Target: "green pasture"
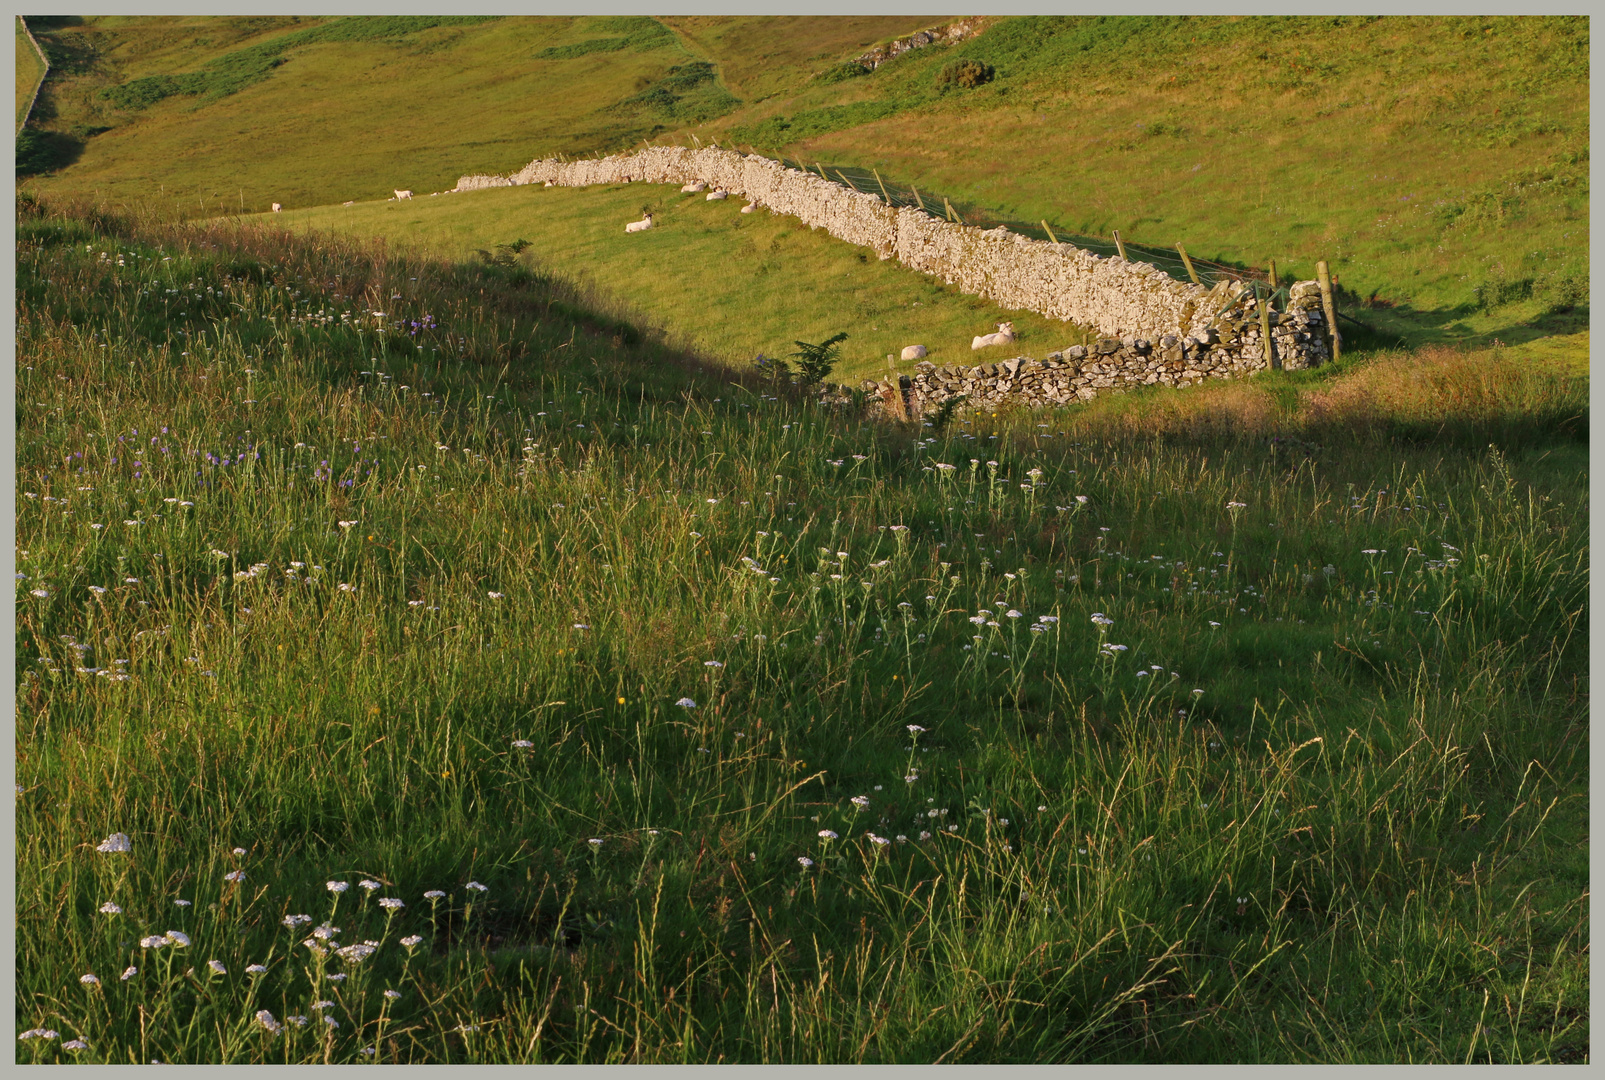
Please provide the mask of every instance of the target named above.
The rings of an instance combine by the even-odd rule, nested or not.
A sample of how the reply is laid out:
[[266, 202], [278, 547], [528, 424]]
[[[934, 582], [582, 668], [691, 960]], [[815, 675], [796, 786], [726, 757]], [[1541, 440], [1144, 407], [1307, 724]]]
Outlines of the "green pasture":
[[[706, 362], [592, 302], [546, 264], [441, 261], [392, 245], [234, 221], [165, 226], [23, 201], [18, 223], [16, 668], [17, 1060], [110, 1063], [966, 1062], [1585, 1062], [1589, 1055], [1587, 382], [1531, 346], [1358, 355], [1325, 370], [1097, 400], [1087, 407], [887, 426]], [[480, 197], [510, 217], [639, 195], [521, 190]], [[444, 252], [470, 246], [474, 202], [360, 209], [411, 221], [465, 214]], [[693, 244], [731, 208], [696, 204], [648, 239]], [[807, 258], [807, 235], [752, 222]]]
[[[678, 186], [636, 183], [582, 188], [528, 186], [280, 213], [271, 222], [302, 231], [385, 241], [392, 249], [417, 251], [444, 260], [507, 259], [580, 281], [626, 318], [660, 328], [684, 347], [733, 365], [750, 363], [757, 354], [785, 358], [801, 341], [818, 342], [841, 330], [849, 333], [834, 379], [848, 383], [887, 375], [886, 356], [900, 357], [904, 345], [925, 344], [932, 362], [970, 364], [1026, 352], [1039, 356], [1091, 338], [1092, 331], [1025, 311], [1007, 310], [803, 225], [795, 219], [761, 210], [742, 215], [738, 198], [714, 201], [680, 192]], [[1012, 320], [1019, 339], [1017, 346], [971, 351], [971, 338]], [[649, 209], [654, 213], [653, 229], [626, 235], [624, 225]], [[522, 240], [530, 244], [516, 253], [502, 247]], [[898, 370], [911, 372], [915, 361], [897, 361]]]
[[15, 23], [16, 51], [16, 119], [19, 126], [23, 121], [36, 88], [45, 75], [45, 70], [38, 54], [24, 31], [22, 20], [18, 18]]
[[[84, 19], [45, 34], [72, 62], [50, 89], [50, 130], [78, 147], [64, 166], [29, 181], [38, 192], [81, 195], [128, 206], [161, 204], [187, 215], [329, 205], [381, 196], [396, 188], [443, 191], [464, 174], [513, 171], [537, 156], [605, 152], [696, 135], [834, 167], [877, 168], [888, 183], [948, 198], [970, 220], [1109, 240], [1111, 232], [1164, 251], [1181, 242], [1202, 259], [1308, 277], [1318, 259], [1332, 262], [1350, 310], [1389, 341], [1478, 343], [1572, 332], [1586, 323], [1588, 178], [1587, 21], [1576, 17], [996, 18], [973, 40], [912, 51], [856, 78], [838, 75], [870, 43], [902, 35], [923, 20], [601, 19], [500, 19], [465, 25], [349, 20]], [[943, 85], [942, 72], [963, 59], [989, 67], [994, 78], [967, 90]], [[163, 78], [194, 90], [134, 107]]]

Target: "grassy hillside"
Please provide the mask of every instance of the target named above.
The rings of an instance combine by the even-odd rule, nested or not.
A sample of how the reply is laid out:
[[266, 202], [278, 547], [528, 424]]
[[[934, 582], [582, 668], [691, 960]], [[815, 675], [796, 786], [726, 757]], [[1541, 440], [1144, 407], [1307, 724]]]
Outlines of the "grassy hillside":
[[[452, 186], [463, 172], [508, 172], [540, 153], [582, 153], [701, 121], [735, 105], [715, 66], [656, 20], [628, 17], [450, 20], [417, 18], [251, 19], [102, 17], [50, 28], [51, 44], [78, 62], [49, 88], [55, 126], [64, 133], [95, 131], [72, 168], [37, 181], [41, 191], [97, 192], [116, 201], [178, 200], [178, 209], [200, 213], [266, 208], [272, 201], [301, 206], [372, 197], [396, 187], [435, 190]], [[910, 28], [910, 18], [857, 19], [825, 36], [831, 48]]]
[[1071, 1062], [1587, 1061], [1587, 381], [1531, 351], [1434, 349], [1036, 414], [900, 429], [730, 381], [529, 267], [421, 261], [380, 245], [304, 240], [257, 223], [162, 226], [24, 204], [18, 223], [16, 1005], [20, 1060], [109, 1062]]
[[[1475, 339], [1473, 311], [1563, 334], [1586, 323], [1588, 169], [1587, 21], [1579, 18], [1146, 18], [996, 19], [972, 41], [912, 51], [869, 74], [843, 78], [843, 60], [929, 20], [503, 19], [459, 27], [307, 20], [92, 19], [50, 31], [56, 47], [78, 59], [51, 89], [52, 122], [64, 139], [92, 130], [76, 163], [33, 182], [41, 190], [137, 201], [161, 196], [185, 213], [338, 203], [402, 187], [439, 191], [465, 172], [510, 171], [537, 155], [610, 150], [694, 131], [832, 164], [877, 168], [890, 180], [948, 196], [973, 220], [1034, 227], [1044, 217], [1064, 232], [1133, 240], [1244, 266], [1308, 267], [1327, 257], [1372, 324], [1415, 342]], [[968, 90], [942, 81], [942, 72], [963, 59], [990, 69], [993, 78]], [[199, 89], [124, 109], [163, 78]], [[236, 75], [257, 79], [219, 97], [212, 94]]]
[[[502, 246], [528, 242], [516, 255], [520, 263], [580, 279], [637, 321], [665, 329], [690, 350], [732, 365], [748, 365], [758, 353], [781, 358], [794, 351], [798, 340], [819, 342], [842, 330], [849, 333], [835, 379], [841, 382], [886, 375], [886, 355], [899, 356], [904, 345], [925, 344], [934, 363], [971, 363], [1015, 354], [1003, 351], [972, 353], [970, 339], [1012, 319], [1022, 348], [1038, 355], [1089, 339], [1093, 332], [1025, 311], [1008, 311], [813, 230], [786, 216], [758, 212], [742, 215], [738, 200], [708, 202], [700, 195], [681, 195], [677, 186], [619, 185], [581, 189], [519, 187], [413, 200], [286, 212], [272, 217], [275, 225], [365, 239], [384, 238], [393, 249], [411, 248], [449, 261], [515, 257]], [[622, 227], [650, 206], [655, 226], [643, 234], [626, 235]]]
[[37, 52], [25, 33], [21, 18], [16, 18], [15, 23], [16, 53], [16, 119], [18, 124], [22, 123], [37, 86], [46, 72]]

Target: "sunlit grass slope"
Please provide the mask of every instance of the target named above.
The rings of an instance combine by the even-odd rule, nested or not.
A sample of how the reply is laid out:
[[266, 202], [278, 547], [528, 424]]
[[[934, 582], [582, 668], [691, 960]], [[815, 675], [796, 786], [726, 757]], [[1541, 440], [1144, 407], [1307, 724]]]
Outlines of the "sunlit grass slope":
[[899, 429], [734, 383], [527, 267], [447, 264], [228, 223], [176, 229], [28, 207], [18, 225], [16, 1003], [19, 1060], [110, 1062], [1072, 1062], [1582, 1061], [1588, 1057], [1586, 385], [1515, 350], [1404, 356], [1173, 393], [1145, 424], [1140, 394], [1032, 416]]
[[[1491, 341], [1571, 331], [1586, 323], [1588, 176], [1588, 22], [1580, 17], [1296, 17], [994, 19], [971, 41], [911, 51], [861, 77], [830, 77], [872, 41], [907, 33], [924, 19], [502, 19], [456, 27], [355, 20], [91, 20], [50, 30], [52, 46], [76, 57], [50, 85], [51, 122], [62, 133], [96, 130], [76, 163], [33, 182], [42, 190], [141, 200], [163, 193], [185, 212], [339, 203], [400, 187], [439, 191], [467, 172], [509, 172], [538, 155], [608, 151], [696, 132], [813, 161], [878, 168], [890, 181], [948, 197], [972, 219], [1106, 237], [1112, 230], [1164, 250], [1179, 242], [1204, 258], [1307, 275], [1325, 257], [1367, 322], [1410, 342]], [[212, 90], [266, 72], [227, 96], [169, 96], [143, 109], [117, 109], [102, 91], [129, 96], [142, 79], [201, 75]], [[995, 77], [973, 89], [942, 88], [941, 72], [961, 59], [989, 66]], [[280, 66], [262, 70], [259, 51], [293, 39]]]
[[21, 123], [38, 84], [45, 72], [39, 56], [24, 30], [22, 20], [18, 17], [14, 20], [16, 44], [16, 122]]
[[[580, 189], [519, 187], [412, 200], [285, 212], [274, 219], [292, 227], [387, 241], [393, 248], [415, 248], [445, 259], [510, 258], [515, 253], [498, 248], [525, 239], [521, 262], [579, 278], [647, 322], [665, 329], [690, 348], [733, 364], [750, 363], [757, 354], [782, 358], [796, 350], [796, 341], [819, 342], [842, 330], [849, 334], [834, 379], [848, 382], [887, 375], [886, 355], [899, 358], [905, 345], [925, 344], [934, 363], [974, 363], [1028, 352], [1038, 356], [1089, 339], [1092, 331], [1025, 311], [1006, 310], [807, 227], [791, 218], [762, 211], [742, 215], [738, 199], [711, 202], [670, 185], [624, 184]], [[1020, 338], [1016, 347], [971, 352], [970, 341], [1011, 319]], [[626, 235], [623, 223], [639, 219], [645, 208], [655, 214], [652, 230]], [[910, 372], [915, 362], [898, 362], [899, 371]]]
[[[50, 27], [46, 45], [75, 60], [48, 87], [54, 126], [67, 133], [99, 129], [70, 167], [34, 182], [42, 189], [144, 203], [162, 195], [190, 213], [330, 203], [406, 188], [430, 191], [452, 186], [463, 173], [513, 171], [537, 153], [582, 153], [701, 121], [739, 103], [721, 84], [718, 67], [663, 24], [645, 17], [445, 19], [408, 18], [272, 19], [103, 17]], [[919, 19], [857, 18], [823, 35], [823, 48], [842, 48], [908, 29]], [[157, 97], [162, 80], [183, 80], [188, 90]]]

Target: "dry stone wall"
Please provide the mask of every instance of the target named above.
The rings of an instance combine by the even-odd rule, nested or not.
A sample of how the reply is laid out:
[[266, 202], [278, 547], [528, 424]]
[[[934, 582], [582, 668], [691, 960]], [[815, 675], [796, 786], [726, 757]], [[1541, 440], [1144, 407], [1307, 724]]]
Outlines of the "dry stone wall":
[[[1251, 307], [1219, 331], [1198, 339], [1168, 333], [1156, 340], [1103, 338], [1088, 346], [1076, 345], [1041, 359], [1022, 357], [970, 366], [919, 363], [913, 375], [898, 376], [897, 383], [869, 381], [862, 384], [873, 407], [885, 413], [930, 414], [952, 399], [961, 399], [964, 408], [1042, 407], [1088, 400], [1101, 393], [1143, 385], [1187, 386], [1209, 379], [1247, 375], [1266, 367], [1257, 312]], [[1277, 356], [1293, 356], [1319, 332], [1321, 299], [1317, 287], [1294, 287], [1289, 311], [1271, 315], [1271, 334]]]
[[[1183, 385], [1204, 378], [1245, 374], [1270, 366], [1260, 339], [1255, 302], [1240, 283], [1223, 282], [1213, 288], [1177, 281], [1151, 264], [1097, 255], [1071, 245], [1037, 240], [999, 228], [985, 230], [940, 219], [911, 207], [893, 207], [881, 198], [757, 155], [712, 148], [654, 147], [629, 154], [566, 162], [540, 158], [510, 177], [464, 176], [457, 191], [532, 184], [575, 186], [629, 182], [682, 185], [696, 181], [743, 196], [776, 213], [789, 214], [840, 239], [866, 248], [1008, 309], [1021, 309], [1094, 328], [1105, 337], [1078, 356], [1072, 348], [1025, 369], [1028, 358], [1017, 358], [1019, 367], [1001, 376], [1002, 365], [939, 369], [923, 364], [909, 388], [921, 402], [965, 392], [976, 406], [1001, 397], [1028, 401], [1085, 398], [1112, 387], [1148, 383]], [[1295, 284], [1289, 312], [1273, 314], [1276, 356], [1287, 369], [1313, 366], [1329, 358], [1316, 282]]]

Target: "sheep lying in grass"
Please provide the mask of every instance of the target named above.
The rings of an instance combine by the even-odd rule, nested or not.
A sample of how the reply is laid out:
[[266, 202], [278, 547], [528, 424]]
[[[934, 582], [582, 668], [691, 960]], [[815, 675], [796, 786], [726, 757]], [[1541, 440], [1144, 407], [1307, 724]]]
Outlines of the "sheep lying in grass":
[[707, 187], [706, 183], [702, 181], [694, 181], [684, 185], [681, 189], [681, 193], [699, 193], [705, 191]]
[[642, 220], [631, 222], [626, 224], [625, 229], [626, 233], [633, 233], [647, 230], [651, 228], [653, 224], [652, 214], [646, 213]]
[[722, 188], [708, 193], [706, 197], [707, 201], [723, 200], [728, 198], [729, 192]]
[[903, 348], [900, 355], [903, 361], [924, 359], [928, 354], [926, 347], [922, 345], [913, 345]]
[[745, 205], [741, 208], [740, 212], [744, 214], [751, 213], [756, 209], [756, 202], [754, 201]]
[[972, 339], [972, 350], [978, 350], [986, 347], [1011, 343], [1016, 339], [1011, 322], [998, 323], [998, 332], [992, 334], [977, 336]]

